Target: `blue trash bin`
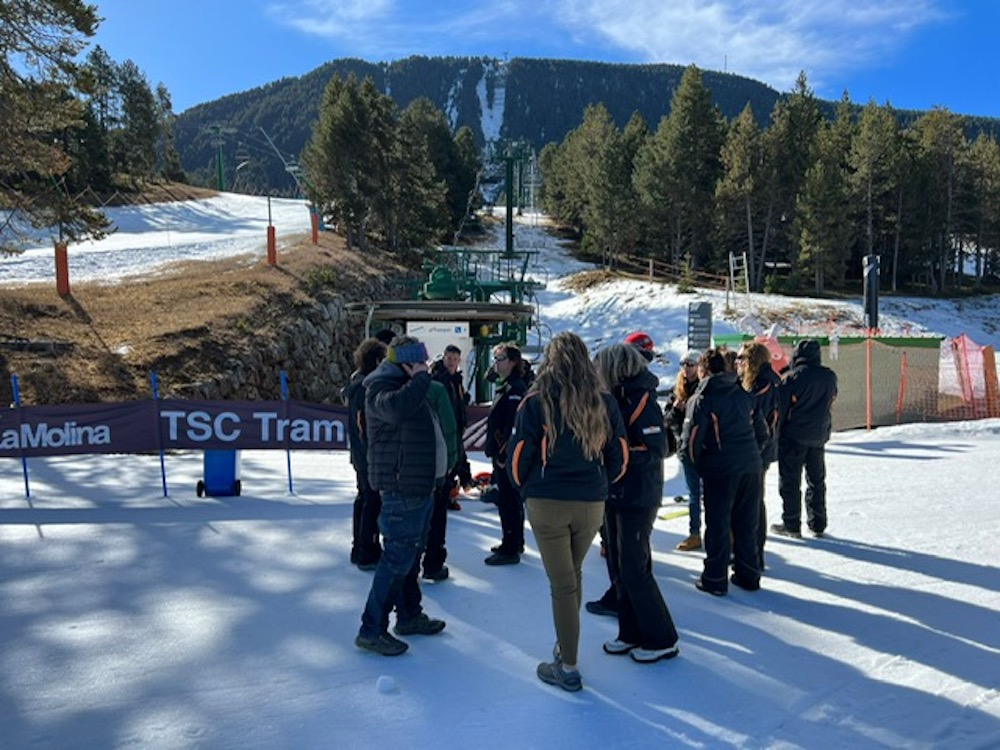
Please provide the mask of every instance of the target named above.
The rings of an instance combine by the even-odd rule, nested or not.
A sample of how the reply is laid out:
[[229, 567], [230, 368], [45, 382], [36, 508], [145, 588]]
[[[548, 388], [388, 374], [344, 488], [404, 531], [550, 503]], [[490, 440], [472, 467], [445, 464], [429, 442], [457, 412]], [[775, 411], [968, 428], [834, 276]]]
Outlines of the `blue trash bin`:
[[236, 450], [205, 450], [204, 455], [203, 479], [198, 482], [196, 488], [197, 496], [239, 496], [241, 492], [240, 470], [240, 452]]

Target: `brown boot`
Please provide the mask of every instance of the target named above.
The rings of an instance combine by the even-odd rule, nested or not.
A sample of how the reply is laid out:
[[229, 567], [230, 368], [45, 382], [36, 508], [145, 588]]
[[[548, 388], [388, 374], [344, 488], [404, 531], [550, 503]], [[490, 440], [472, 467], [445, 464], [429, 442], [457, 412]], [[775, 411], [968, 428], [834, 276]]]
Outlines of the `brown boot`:
[[693, 551], [702, 549], [702, 542], [700, 534], [692, 534], [676, 545], [676, 549], [680, 551]]

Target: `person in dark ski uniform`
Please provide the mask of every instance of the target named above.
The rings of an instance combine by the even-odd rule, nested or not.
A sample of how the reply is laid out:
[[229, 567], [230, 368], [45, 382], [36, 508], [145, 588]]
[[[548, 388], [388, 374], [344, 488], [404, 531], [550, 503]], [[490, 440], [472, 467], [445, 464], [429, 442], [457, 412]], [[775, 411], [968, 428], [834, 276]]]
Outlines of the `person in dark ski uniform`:
[[524, 374], [527, 370], [527, 364], [522, 358], [520, 348], [508, 341], [493, 348], [493, 370], [497, 376], [499, 385], [488, 416], [484, 447], [485, 455], [493, 460], [493, 480], [497, 487], [497, 501], [502, 531], [502, 541], [491, 549], [492, 554], [484, 560], [486, 564], [492, 566], [518, 564], [524, 548], [524, 523], [525, 517], [523, 501], [518, 491], [511, 483], [507, 470], [507, 444], [514, 425], [517, 410], [527, 390]]
[[615, 344], [598, 352], [594, 362], [604, 386], [609, 389], [620, 411], [626, 431], [629, 458], [627, 470], [622, 481], [612, 486], [606, 505], [605, 521], [608, 549], [607, 558], [618, 600], [617, 608], [619, 629], [617, 638], [606, 642], [603, 647], [606, 653], [617, 655], [629, 654], [633, 660], [646, 664], [678, 655], [678, 634], [669, 610], [653, 575], [650, 537], [662, 499], [663, 481], [663, 461], [666, 445], [663, 413], [656, 400], [658, 380], [647, 368], [647, 361], [636, 347], [625, 344]]
[[832, 430], [832, 406], [837, 396], [837, 376], [832, 370], [822, 365], [820, 345], [816, 340], [808, 339], [798, 343], [793, 350], [792, 361], [779, 390], [781, 414], [778, 444], [779, 491], [783, 503], [782, 523], [771, 525], [772, 532], [786, 536], [801, 537], [801, 519], [802, 505], [801, 478], [804, 467], [806, 479], [805, 501], [808, 527], [817, 536], [822, 535], [827, 527], [825, 449]]
[[374, 337], [361, 342], [353, 356], [355, 369], [342, 395], [348, 407], [348, 439], [350, 460], [355, 470], [357, 487], [357, 493], [353, 506], [352, 542], [350, 561], [363, 570], [374, 570], [382, 553], [377, 522], [381, 507], [381, 500], [378, 491], [373, 489], [368, 481], [367, 434], [365, 415], [365, 390], [363, 379], [374, 370], [385, 357], [386, 345]]
[[[699, 352], [692, 350], [686, 353], [680, 364], [681, 368], [677, 376], [674, 388], [669, 397], [666, 413], [668, 427], [674, 432], [676, 443], [679, 445], [689, 401], [694, 395], [700, 382], [698, 365], [701, 357]], [[693, 551], [702, 549], [701, 523], [701, 514], [703, 489], [702, 480], [697, 470], [683, 451], [678, 450], [677, 454], [688, 491], [689, 523], [689, 536], [676, 545], [676, 549], [683, 551]], [[674, 500], [684, 501], [680, 496]]]
[[540, 680], [568, 691], [580, 691], [583, 683], [577, 665], [582, 597], [582, 564], [602, 523], [610, 485], [621, 480], [627, 467], [629, 454], [622, 418], [612, 397], [603, 390], [583, 340], [569, 331], [555, 335], [545, 348], [544, 360], [536, 379], [516, 415], [516, 423], [507, 448], [509, 477], [525, 498], [528, 516], [550, 586], [556, 640], [552, 662], [542, 662], [535, 671]]
[[393, 339], [381, 364], [365, 378], [369, 481], [372, 487], [381, 492], [382, 510], [379, 516], [379, 527], [383, 537], [383, 553], [376, 568], [355, 643], [358, 647], [387, 656], [397, 656], [406, 651], [408, 644], [388, 634], [389, 613], [396, 611], [395, 634], [400, 635], [433, 635], [444, 630], [445, 621], [428, 617], [421, 607], [422, 596], [418, 580], [419, 554], [424, 549], [436, 482], [447, 472], [447, 451], [444, 439], [427, 396], [431, 382], [426, 363], [428, 357], [424, 344], [411, 336], [400, 336]]
[[[618, 595], [615, 585], [615, 575], [612, 569], [613, 560], [607, 553], [607, 532], [606, 525], [601, 526], [601, 551], [605, 558], [609, 574], [610, 585], [600, 599], [586, 602], [585, 609], [592, 614], [613, 617], [618, 617]], [[625, 336], [624, 343], [637, 349], [647, 363], [653, 361], [655, 345], [650, 335], [642, 331], [635, 331]], [[670, 437], [670, 430], [663, 433]]]
[[765, 569], [764, 550], [767, 533], [767, 515], [764, 494], [766, 472], [770, 464], [776, 460], [778, 447], [777, 434], [779, 426], [779, 394], [780, 378], [771, 366], [772, 357], [769, 349], [762, 342], [747, 342], [739, 351], [736, 358], [736, 368], [737, 374], [744, 389], [754, 397], [754, 409], [761, 414], [768, 428], [768, 436], [761, 449], [762, 468], [757, 537], [760, 571]]
[[679, 450], [683, 450], [702, 478], [706, 526], [704, 542], [706, 556], [702, 574], [695, 584], [701, 590], [718, 596], [728, 592], [728, 572], [731, 556], [735, 559], [731, 583], [749, 591], [758, 589], [760, 576], [756, 538], [759, 503], [761, 465], [760, 450], [767, 438], [767, 429], [762, 416], [755, 411], [753, 398], [737, 381], [736, 373], [727, 371], [725, 357], [718, 349], [708, 349], [702, 357], [699, 368], [704, 380], [689, 403]]

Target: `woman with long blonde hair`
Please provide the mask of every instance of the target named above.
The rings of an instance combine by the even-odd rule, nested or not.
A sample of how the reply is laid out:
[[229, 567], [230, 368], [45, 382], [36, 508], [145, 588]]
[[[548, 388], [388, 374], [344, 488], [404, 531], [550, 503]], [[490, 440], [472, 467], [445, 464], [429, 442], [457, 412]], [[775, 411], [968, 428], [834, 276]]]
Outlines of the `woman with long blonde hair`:
[[538, 664], [537, 675], [543, 681], [572, 692], [582, 689], [582, 681], [577, 666], [579, 640], [583, 561], [601, 525], [610, 483], [620, 481], [627, 467], [628, 449], [622, 418], [612, 397], [602, 388], [585, 344], [576, 334], [566, 331], [555, 336], [545, 348], [544, 361], [517, 413], [514, 430], [508, 445], [508, 467], [512, 481], [525, 498], [527, 514], [549, 582], [556, 639], [553, 661]]
[[736, 370], [743, 388], [754, 397], [754, 409], [761, 414], [768, 429], [768, 437], [761, 449], [762, 466], [757, 538], [760, 571], [765, 570], [764, 549], [767, 533], [767, 517], [764, 493], [766, 472], [769, 466], [777, 457], [777, 432], [779, 420], [779, 395], [778, 391], [781, 381], [771, 366], [772, 358], [770, 350], [762, 342], [750, 341], [742, 346], [736, 357]]

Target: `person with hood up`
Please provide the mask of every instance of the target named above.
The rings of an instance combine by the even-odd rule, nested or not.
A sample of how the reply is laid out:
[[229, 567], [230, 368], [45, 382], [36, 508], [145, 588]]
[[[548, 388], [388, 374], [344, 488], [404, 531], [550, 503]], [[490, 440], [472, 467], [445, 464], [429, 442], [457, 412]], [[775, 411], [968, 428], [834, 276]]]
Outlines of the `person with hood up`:
[[675, 657], [678, 653], [678, 635], [671, 615], [653, 574], [650, 538], [662, 498], [664, 458], [666, 443], [663, 413], [656, 400], [657, 378], [648, 370], [646, 361], [638, 348], [625, 344], [615, 344], [598, 352], [594, 361], [603, 385], [609, 389], [616, 402], [624, 422], [628, 442], [629, 460], [624, 479], [612, 488], [606, 504], [605, 521], [608, 565], [617, 596], [618, 636], [603, 645], [604, 652], [614, 655], [629, 655], [635, 662], [648, 663]]
[[801, 539], [801, 521], [802, 505], [801, 478], [804, 467], [806, 479], [805, 501], [808, 527], [817, 536], [821, 536], [827, 527], [825, 448], [832, 431], [832, 406], [838, 394], [836, 373], [821, 364], [821, 350], [818, 340], [808, 339], [799, 342], [793, 349], [792, 361], [779, 390], [781, 413], [778, 446], [779, 493], [783, 503], [782, 523], [771, 525], [771, 531], [780, 535]]
[[434, 635], [446, 627], [443, 620], [428, 617], [421, 605], [422, 597], [418, 579], [419, 557], [425, 546], [435, 487], [447, 472], [447, 446], [428, 397], [431, 380], [427, 366], [428, 355], [423, 343], [411, 336], [398, 336], [387, 346], [386, 357], [376, 369], [365, 378], [369, 481], [372, 487], [381, 493], [382, 508], [378, 521], [383, 538], [383, 552], [376, 569], [355, 642], [358, 647], [386, 656], [397, 656], [408, 650], [408, 644], [388, 634], [389, 613], [396, 611], [395, 635]]
[[[705, 557], [702, 574], [695, 584], [699, 590], [718, 596], [727, 594], [729, 581], [748, 592], [759, 589], [760, 574], [756, 539], [759, 504], [761, 463], [760, 450], [769, 435], [763, 417], [754, 408], [753, 397], [738, 383], [736, 373], [728, 370], [724, 354], [718, 349], [707, 349], [698, 365], [703, 379], [694, 397], [689, 401], [680, 446], [702, 477], [705, 514]], [[727, 577], [731, 556], [735, 559], [732, 579]]]

